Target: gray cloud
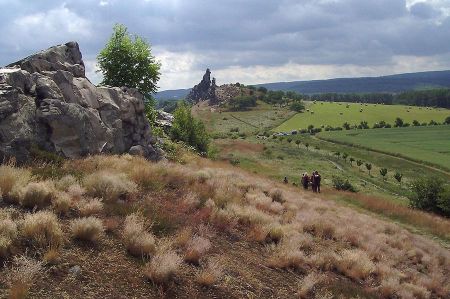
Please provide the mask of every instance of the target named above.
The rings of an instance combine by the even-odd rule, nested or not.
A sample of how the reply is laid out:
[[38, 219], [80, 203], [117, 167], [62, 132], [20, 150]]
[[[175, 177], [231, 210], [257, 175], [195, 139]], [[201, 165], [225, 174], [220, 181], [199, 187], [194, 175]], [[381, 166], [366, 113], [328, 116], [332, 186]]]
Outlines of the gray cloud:
[[[78, 40], [91, 69], [96, 55], [108, 39], [113, 23], [124, 23], [131, 32], [143, 36], [151, 42], [157, 55], [166, 63], [163, 88], [187, 87], [178, 84], [190, 84], [198, 80], [197, 74], [207, 66], [219, 71], [234, 68], [262, 71], [260, 67], [277, 68], [287, 65], [317, 66], [322, 65], [334, 70], [344, 65], [361, 70], [362, 75], [367, 68], [378, 69], [400, 64], [399, 57], [411, 57], [411, 61], [425, 59], [440, 68], [449, 68], [450, 46], [450, 33], [449, 0], [410, 1], [400, 0], [265, 0], [230, 0], [218, 1], [196, 0], [185, 1], [179, 0], [102, 0], [30, 1], [20, 0], [12, 1], [0, 0], [0, 25], [3, 33], [0, 42], [0, 66], [41, 49], [70, 40]], [[185, 73], [182, 81], [172, 69]], [[253, 79], [261, 78], [262, 74], [254, 73]], [[245, 79], [251, 81], [251, 74], [245, 74]]]

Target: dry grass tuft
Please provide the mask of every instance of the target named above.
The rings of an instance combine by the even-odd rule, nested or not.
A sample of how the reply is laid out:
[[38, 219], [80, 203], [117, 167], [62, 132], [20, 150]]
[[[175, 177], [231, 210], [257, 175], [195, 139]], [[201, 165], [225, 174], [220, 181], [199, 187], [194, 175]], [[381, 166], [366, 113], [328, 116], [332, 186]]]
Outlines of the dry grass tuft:
[[67, 193], [59, 192], [53, 197], [52, 202], [52, 207], [55, 212], [63, 215], [67, 214], [72, 206], [72, 202], [71, 198]]
[[0, 188], [3, 199], [8, 202], [14, 202], [19, 203], [13, 198], [11, 198], [11, 193], [14, 189], [19, 188], [19, 189], [24, 186], [30, 181], [31, 177], [31, 173], [28, 169], [16, 168], [13, 163], [8, 164], [0, 165]]
[[200, 259], [208, 252], [211, 247], [211, 242], [207, 239], [203, 237], [199, 236], [194, 236], [188, 243], [186, 247], [184, 258], [185, 261], [191, 263], [198, 264]]
[[298, 288], [297, 296], [300, 298], [311, 298], [311, 295], [315, 292], [314, 288], [319, 284], [323, 283], [326, 278], [325, 274], [321, 274], [314, 272], [312, 272], [305, 276], [299, 285], [299, 290]]
[[136, 214], [133, 214], [126, 217], [122, 237], [128, 252], [134, 256], [146, 256], [154, 254], [156, 248], [154, 235], [147, 231], [147, 226], [144, 219], [140, 216]]
[[58, 249], [54, 248], [51, 248], [45, 252], [42, 259], [43, 259], [43, 262], [47, 265], [55, 265], [59, 264], [60, 258], [60, 252]]
[[34, 243], [35, 245], [43, 247], [52, 247], [57, 248], [62, 244], [63, 240], [63, 233], [57, 217], [53, 212], [47, 211], [42, 211], [32, 214], [27, 214], [24, 219], [22, 225], [22, 235], [27, 239]]
[[17, 256], [13, 258], [13, 263], [11, 268], [7, 274], [7, 280], [9, 288], [9, 298], [19, 299], [20, 298], [26, 298], [30, 289], [35, 282], [36, 278], [43, 273], [43, 267], [42, 262], [34, 260], [24, 256]]
[[104, 205], [101, 199], [95, 198], [93, 199], [85, 199], [78, 201], [77, 205], [76, 205], [79, 212], [81, 216], [85, 217], [100, 214], [103, 210], [104, 209]]
[[0, 259], [8, 256], [10, 252], [10, 248], [11, 248], [18, 235], [18, 232], [16, 223], [7, 216], [8, 217], [2, 218], [0, 218]]
[[102, 221], [98, 218], [90, 216], [91, 217], [87, 217], [76, 219], [71, 221], [70, 227], [72, 238], [83, 241], [86, 241], [94, 243], [100, 240], [104, 235], [104, 229]]
[[43, 208], [50, 205], [52, 201], [56, 194], [56, 190], [52, 181], [45, 181], [41, 182], [32, 182], [27, 185], [21, 189], [18, 190], [18, 194], [20, 203], [23, 207], [29, 208], [33, 208], [35, 207], [39, 208]]
[[279, 189], [272, 189], [269, 193], [270, 196], [274, 202], [283, 203], [285, 202], [285, 200], [283, 192]]
[[164, 283], [169, 281], [173, 276], [177, 274], [182, 263], [182, 258], [173, 251], [169, 250], [169, 251], [159, 253], [155, 255], [152, 259], [144, 268], [144, 273], [145, 277], [149, 279], [155, 283]]
[[60, 191], [67, 192], [70, 187], [78, 184], [78, 180], [72, 175], [65, 175], [67, 176], [63, 176], [62, 178], [55, 182], [55, 187]]
[[67, 192], [68, 195], [71, 196], [72, 200], [76, 201], [80, 201], [83, 197], [83, 196], [86, 192], [86, 190], [78, 183], [77, 183], [68, 187]]
[[210, 259], [207, 264], [205, 268], [200, 271], [196, 276], [196, 280], [200, 285], [205, 286], [211, 286], [215, 284], [222, 278], [223, 274], [223, 267], [219, 260], [217, 259]]
[[367, 278], [370, 274], [374, 273], [376, 269], [374, 263], [371, 261], [366, 252], [356, 249], [349, 249], [343, 251], [337, 261], [337, 269], [342, 273], [348, 277], [353, 279], [362, 280]]
[[98, 197], [102, 198], [106, 200], [112, 200], [125, 199], [131, 194], [137, 192], [137, 187], [136, 183], [132, 182], [125, 174], [103, 171], [102, 171], [88, 175], [84, 180], [84, 186], [87, 190], [87, 194], [93, 197]]

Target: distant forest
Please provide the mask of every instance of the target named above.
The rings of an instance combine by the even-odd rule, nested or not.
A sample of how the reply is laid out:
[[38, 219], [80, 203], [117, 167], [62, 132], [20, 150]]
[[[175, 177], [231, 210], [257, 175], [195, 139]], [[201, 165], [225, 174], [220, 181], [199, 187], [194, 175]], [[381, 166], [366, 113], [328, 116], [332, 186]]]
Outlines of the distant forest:
[[312, 95], [303, 95], [304, 100], [310, 100], [334, 102], [352, 102], [375, 103], [383, 103], [388, 105], [393, 104], [399, 104], [419, 106], [425, 106], [446, 108], [450, 108], [450, 89], [431, 89], [429, 90], [409, 91], [396, 94], [386, 93], [372, 93], [356, 94], [352, 93], [348, 94], [328, 93]]

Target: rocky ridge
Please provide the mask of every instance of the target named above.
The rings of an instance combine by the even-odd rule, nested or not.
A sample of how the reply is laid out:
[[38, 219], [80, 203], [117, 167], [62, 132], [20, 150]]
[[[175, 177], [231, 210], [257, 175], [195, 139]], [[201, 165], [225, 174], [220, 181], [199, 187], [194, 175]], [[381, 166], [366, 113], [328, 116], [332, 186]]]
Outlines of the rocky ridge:
[[34, 148], [58, 154], [64, 157], [75, 158], [91, 154], [108, 153], [116, 154], [127, 153], [142, 155], [153, 160], [158, 160], [163, 153], [155, 146], [156, 142], [145, 114], [143, 95], [137, 89], [122, 87], [96, 87], [86, 77], [82, 55], [76, 42], [70, 42], [63, 45], [55, 46], [0, 69], [0, 159], [14, 157], [19, 161], [25, 161], [31, 157]]

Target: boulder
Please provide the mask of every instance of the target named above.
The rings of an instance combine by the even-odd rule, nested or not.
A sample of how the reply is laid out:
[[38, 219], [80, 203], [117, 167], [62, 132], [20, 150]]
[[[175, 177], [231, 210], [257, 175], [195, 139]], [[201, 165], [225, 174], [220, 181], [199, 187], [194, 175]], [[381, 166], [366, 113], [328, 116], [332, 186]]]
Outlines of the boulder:
[[0, 160], [13, 156], [20, 162], [26, 162], [30, 157], [34, 147], [69, 158], [76, 158], [91, 154], [108, 153], [118, 154], [131, 152], [139, 154], [153, 160], [161, 159], [162, 151], [156, 147], [156, 142], [145, 114], [144, 96], [135, 89], [123, 87], [96, 87], [85, 76], [84, 64], [77, 42], [70, 42], [66, 44], [53, 47], [0, 69]]

